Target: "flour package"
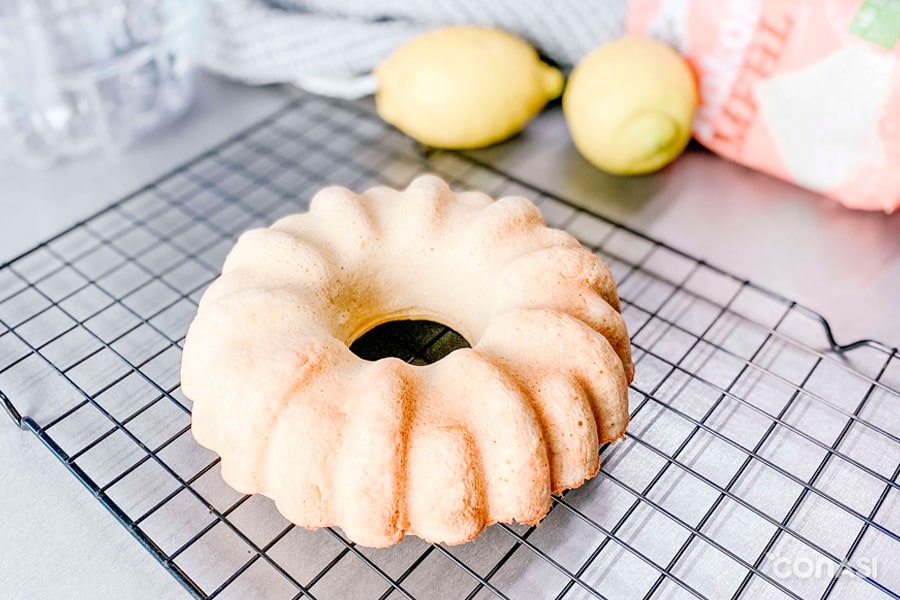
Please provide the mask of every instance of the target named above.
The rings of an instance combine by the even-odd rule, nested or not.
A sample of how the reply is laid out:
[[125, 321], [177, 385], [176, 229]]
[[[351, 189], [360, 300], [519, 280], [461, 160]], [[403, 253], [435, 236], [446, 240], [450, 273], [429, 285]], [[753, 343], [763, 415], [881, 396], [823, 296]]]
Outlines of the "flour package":
[[627, 26], [630, 34], [653, 37], [673, 46], [687, 58], [697, 74], [701, 102], [692, 125], [695, 139], [725, 157], [827, 195], [853, 208], [891, 212], [900, 206], [900, 1], [884, 0], [631, 0]]

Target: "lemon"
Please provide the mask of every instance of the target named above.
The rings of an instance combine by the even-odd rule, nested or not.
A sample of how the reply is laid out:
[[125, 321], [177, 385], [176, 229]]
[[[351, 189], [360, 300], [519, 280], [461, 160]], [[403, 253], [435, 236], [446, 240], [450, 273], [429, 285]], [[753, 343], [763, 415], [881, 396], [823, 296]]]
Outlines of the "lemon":
[[698, 100], [696, 83], [693, 73], [683, 58], [667, 46], [649, 39], [625, 38], [601, 46], [584, 57], [571, 74], [563, 99], [563, 110], [575, 146], [587, 160], [602, 170], [615, 174], [639, 174], [654, 171], [669, 163], [683, 151], [691, 136], [691, 122]]
[[540, 61], [536, 51], [522, 39], [501, 30], [477, 27], [454, 26], [429, 31], [405, 43], [374, 70], [379, 83], [375, 105], [382, 118], [408, 135], [429, 146], [460, 149], [481, 147], [498, 142], [518, 132], [547, 102], [560, 94], [564, 79], [558, 70]]

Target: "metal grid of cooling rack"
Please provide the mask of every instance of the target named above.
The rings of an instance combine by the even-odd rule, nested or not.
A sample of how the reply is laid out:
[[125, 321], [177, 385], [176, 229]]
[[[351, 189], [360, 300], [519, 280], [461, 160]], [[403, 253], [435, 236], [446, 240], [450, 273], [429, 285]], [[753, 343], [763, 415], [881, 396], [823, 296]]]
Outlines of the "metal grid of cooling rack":
[[[425, 158], [410, 142], [357, 105], [303, 97], [266, 120], [0, 269], [0, 399], [20, 426], [34, 433], [167, 570], [197, 598], [690, 598], [900, 598], [900, 397], [900, 362], [896, 350], [868, 341], [838, 350], [824, 322], [806, 309], [616, 224], [600, 219], [458, 154], [437, 153]], [[388, 550], [356, 547], [335, 530], [306, 531], [285, 521], [264, 496], [241, 497], [222, 482], [216, 457], [193, 442], [189, 430], [190, 403], [179, 391], [180, 345], [201, 293], [213, 278], [239, 232], [303, 209], [316, 189], [331, 182], [359, 189], [378, 183], [401, 186], [425, 170], [441, 174], [459, 188], [477, 188], [494, 195], [521, 194], [536, 200], [550, 224], [569, 230], [608, 261], [619, 283], [638, 370], [630, 395], [631, 422], [626, 440], [601, 449], [603, 468], [597, 478], [557, 499], [542, 526], [495, 525], [473, 543], [455, 547], [433, 546], [411, 538]], [[432, 361], [447, 337], [436, 331], [408, 359]]]

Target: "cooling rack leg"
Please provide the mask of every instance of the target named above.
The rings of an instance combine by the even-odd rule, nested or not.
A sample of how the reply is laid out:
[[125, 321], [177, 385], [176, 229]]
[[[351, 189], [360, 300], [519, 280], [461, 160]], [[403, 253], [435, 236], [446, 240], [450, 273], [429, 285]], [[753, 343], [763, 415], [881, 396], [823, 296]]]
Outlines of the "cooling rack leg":
[[20, 429], [24, 429], [23, 420], [21, 415], [12, 403], [10, 399], [0, 390], [0, 399], [6, 412], [13, 421]]

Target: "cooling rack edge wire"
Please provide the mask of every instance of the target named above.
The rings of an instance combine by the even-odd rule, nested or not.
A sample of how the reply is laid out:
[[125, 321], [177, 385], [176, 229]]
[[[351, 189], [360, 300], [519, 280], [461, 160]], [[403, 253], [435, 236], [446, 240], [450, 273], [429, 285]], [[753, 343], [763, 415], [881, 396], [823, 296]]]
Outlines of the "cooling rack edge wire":
[[[223, 510], [213, 506], [208, 507], [216, 519], [211, 527], [223, 523], [228, 524], [232, 534], [239, 537], [252, 549], [254, 554], [251, 561], [233, 572], [222, 582], [212, 588], [198, 583], [176, 562], [176, 557], [196, 540], [191, 540], [174, 552], [161, 548], [157, 540], [144, 532], [140, 521], [121, 508], [108, 492], [115, 482], [100, 485], [76, 463], [72, 453], [61, 447], [48, 431], [50, 425], [39, 423], [26, 414], [21, 414], [12, 398], [6, 394], [0, 384], [0, 398], [8, 415], [17, 426], [32, 432], [101, 503], [192, 595], [198, 598], [209, 598], [219, 595], [236, 579], [252, 567], [253, 561], [264, 562], [277, 571], [294, 586], [297, 597], [316, 597], [313, 588], [320, 579], [326, 575], [332, 565], [328, 565], [309, 581], [301, 583], [285, 572], [268, 555], [269, 549], [281, 540], [287, 532], [265, 545], [261, 545], [250, 539], [237, 527], [232, 526], [226, 517], [234, 507]], [[678, 561], [694, 538], [702, 539], [744, 566], [747, 574], [735, 593], [735, 597], [748, 589], [754, 579], [761, 579], [787, 596], [798, 598], [805, 597], [792, 588], [785, 587], [778, 581], [760, 570], [761, 558], [755, 561], [744, 560], [727, 548], [719, 547], [715, 539], [705, 535], [702, 529], [708, 514], [697, 526], [686, 523], [669, 513], [660, 505], [651, 501], [646, 494], [637, 492], [635, 504], [646, 503], [652, 508], [675, 520], [690, 532], [690, 538], [668, 564], [660, 567], [646, 557], [638, 548], [622, 538], [622, 524], [626, 523], [629, 513], [612, 529], [596, 529], [606, 537], [594, 555], [578, 569], [573, 569], [561, 564], [551, 556], [543, 555], [535, 543], [528, 541], [532, 530], [522, 533], [505, 526], [504, 531], [515, 541], [512, 549], [500, 560], [495, 561], [493, 568], [485, 572], [477, 572], [447, 550], [436, 546], [437, 553], [470, 575], [476, 587], [469, 596], [474, 598], [480, 591], [506, 598], [505, 593], [493, 585], [492, 578], [502, 567], [516, 549], [525, 548], [549, 563], [558, 572], [569, 579], [559, 597], [565, 596], [574, 589], [593, 597], [604, 597], [602, 593], [582, 580], [583, 574], [589, 570], [588, 566], [603, 549], [607, 541], [612, 540], [623, 546], [640, 560], [653, 565], [658, 572], [658, 579], [645, 597], [649, 597], [662, 586], [670, 584], [695, 597], [705, 597], [694, 585], [686, 583], [686, 579], [675, 574]], [[571, 209], [573, 215], [589, 214], [607, 224], [611, 231], [623, 231], [636, 238], [646, 241], [652, 249], [648, 256], [658, 247], [692, 264], [694, 269], [702, 268], [732, 280], [739, 290], [750, 289], [787, 307], [787, 312], [795, 311], [818, 323], [827, 346], [818, 350], [820, 362], [826, 350], [838, 357], [863, 348], [870, 348], [884, 355], [884, 365], [880, 371], [868, 375], [866, 380], [872, 383], [866, 397], [867, 399], [878, 386], [885, 387], [879, 382], [884, 369], [897, 356], [897, 350], [875, 340], [861, 340], [842, 345], [837, 343], [827, 320], [821, 315], [755, 283], [735, 277], [726, 271], [640, 233], [626, 226], [576, 206], [567, 200], [527, 182], [521, 181], [466, 154], [452, 154], [459, 159], [492, 173], [499, 178], [513, 183], [537, 196], [550, 199]], [[33, 248], [0, 265], [0, 274], [15, 267], [19, 263], [35, 253], [120, 207], [139, 195], [158, 186], [180, 174], [186, 173], [195, 166], [236, 144], [241, 143], [312, 100], [302, 95], [263, 119], [155, 180]], [[889, 492], [896, 488], [897, 472], [892, 477], [880, 476], [882, 482], [887, 481], [888, 485], [878, 504], [867, 516], [861, 513], [863, 528], [845, 558], [838, 551], [827, 555], [836, 556], [842, 568], [852, 571], [874, 587], [892, 597], [900, 597], [897, 593], [849, 563], [849, 558], [860, 543], [867, 527], [882, 531], [896, 540], [897, 534], [879, 524], [873, 517]], [[429, 560], [429, 549], [400, 575], [390, 575], [365, 554], [351, 544], [345, 543], [336, 532], [336, 538], [343, 546], [339, 555], [335, 560], [336, 565], [345, 555], [353, 555], [378, 575], [388, 587], [384, 597], [392, 593], [396, 596], [413, 597], [403, 584], [415, 571], [420, 563]], [[682, 469], [684, 465], [678, 458], [680, 452], [697, 431], [713, 436], [718, 435], [707, 426], [705, 420], [710, 414], [697, 418], [677, 413], [694, 427], [694, 432], [683, 442], [682, 446], [667, 455], [661, 455], [667, 466], [673, 464]], [[43, 355], [40, 350], [15, 332], [18, 324], [0, 321], [0, 341], [7, 335], [14, 335], [28, 347], [29, 356], [37, 353], [64, 378], [68, 380], [67, 374]], [[772, 427], [787, 428], [808, 438], [808, 443], [817, 443], [824, 448], [828, 445], [794, 428], [786, 419], [787, 405], [772, 423]], [[374, 119], [373, 115], [366, 109], [356, 104], [340, 101], [327, 101], [346, 112], [353, 113], [359, 118]], [[776, 528], [776, 533], [770, 541], [769, 546], [775, 545], [778, 532], [796, 533], [788, 523], [798, 507], [794, 505], [782, 524], [768, 518]], [[725, 501], [741, 503], [741, 499], [732, 493], [733, 481], [726, 484], [715, 484], [714, 488]], [[843, 460], [847, 458], [835, 449], [847, 432], [846, 427], [826, 456], [826, 460], [813, 475], [811, 481], [815, 482], [820, 472], [826, 468], [827, 459], [834, 455]], [[659, 390], [639, 390], [637, 394], [646, 396], [632, 412], [643, 410], [648, 403], [659, 402], [654, 396]], [[600, 526], [585, 517], [562, 497], [555, 502], [596, 528]], [[133, 442], [140, 446], [151, 460], [164, 464], [156, 458], [157, 450], [134, 438]], [[731, 389], [731, 383], [721, 389], [720, 399], [743, 401]], [[815, 497], [818, 491], [814, 485], [798, 479], [797, 484], [803, 486], [802, 496], [809, 492]], [[195, 479], [183, 480], [174, 473], [169, 473], [181, 483], [177, 493], [183, 488], [190, 489]], [[791, 402], [795, 396], [807, 394], [805, 381], [794, 384], [795, 390]], [[680, 359], [677, 363], [671, 363], [672, 372], [682, 371], [689, 379], [695, 376], [682, 367]], [[857, 413], [862, 407], [861, 403], [856, 412], [847, 415], [847, 428], [860, 421]], [[838, 579], [835, 575], [822, 595], [823, 599], [837, 585]], [[758, 454], [759, 448], [754, 448], [747, 456], [748, 463], [751, 459], [766, 460]], [[659, 454], [659, 450], [650, 443], [639, 441], [641, 446], [652, 452]], [[643, 348], [638, 345], [637, 350], [644, 356], [653, 356], [652, 347]], [[670, 297], [681, 290], [683, 282], [671, 286]], [[651, 320], [657, 316], [658, 310], [651, 310], [641, 329]], [[163, 386], [159, 393], [171, 396], [173, 391]], [[801, 538], [818, 550], [827, 551], [805, 538]], [[633, 269], [640, 269], [644, 266], [636, 261], [629, 266]], [[769, 327], [769, 335], [778, 334], [777, 327]], [[58, 303], [52, 298], [47, 298], [52, 308]], [[651, 486], [662, 476], [663, 471], [659, 471]], [[187, 430], [184, 426], [176, 433], [181, 436]], [[700, 334], [694, 343], [704, 340], [704, 335]], [[92, 403], [94, 398], [86, 397], [83, 402]], [[752, 366], [752, 358], [746, 360], [747, 366]], [[33, 283], [26, 281], [26, 287], [34, 287]], [[421, 161], [429, 160], [423, 152]], [[442, 173], [453, 181], [452, 174]], [[433, 345], [436, 340], [429, 340], [428, 345]], [[0, 296], [8, 296], [0, 289]], [[744, 507], [755, 511], [755, 506]], [[771, 432], [771, 428], [763, 438], [764, 440]], [[840, 504], [841, 509], [846, 509], [846, 505]], [[825, 500], [834, 500], [826, 495]], [[726, 304], [723, 311], [730, 307]], [[73, 387], [78, 387], [69, 380]], [[465, 184], [464, 180], [456, 181]], [[172, 499], [167, 497], [163, 502]], [[663, 386], [664, 380], [658, 384]], [[0, 367], [4, 366], [0, 360]]]

